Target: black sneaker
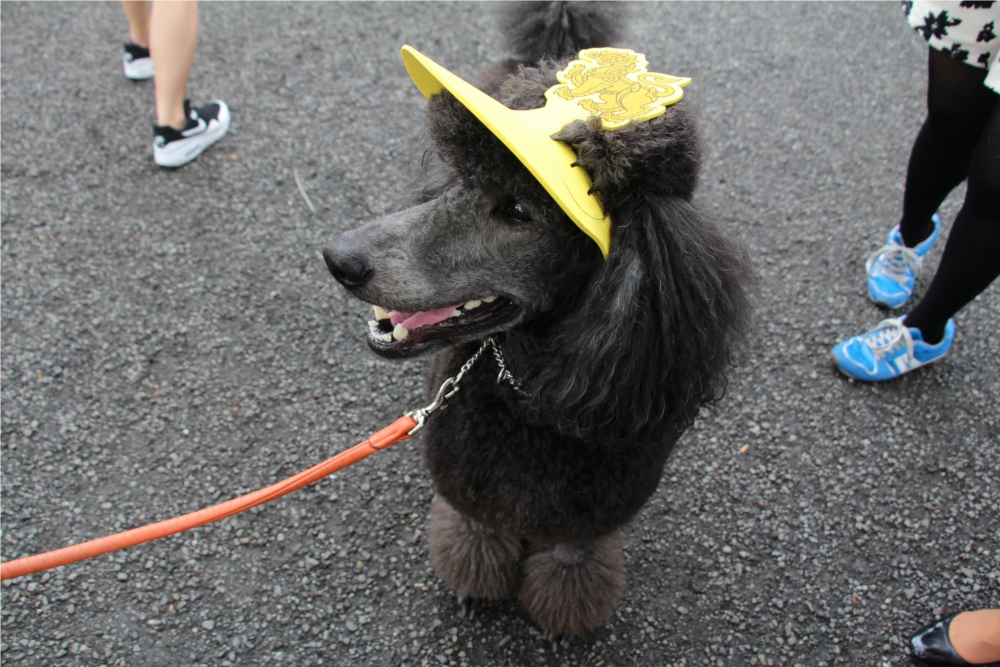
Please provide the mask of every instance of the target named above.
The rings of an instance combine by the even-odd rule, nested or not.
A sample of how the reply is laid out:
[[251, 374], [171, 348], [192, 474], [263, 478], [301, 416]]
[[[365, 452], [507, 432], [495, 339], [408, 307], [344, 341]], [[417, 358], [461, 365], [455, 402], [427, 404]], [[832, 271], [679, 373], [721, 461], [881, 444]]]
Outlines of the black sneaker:
[[224, 136], [229, 128], [231, 119], [228, 107], [224, 102], [217, 100], [194, 109], [190, 107], [189, 101], [185, 100], [184, 106], [187, 123], [184, 129], [178, 130], [172, 127], [154, 125], [154, 159], [157, 165], [168, 167], [179, 167], [193, 160], [205, 150]]
[[124, 43], [123, 64], [125, 77], [132, 80], [146, 80], [154, 77], [154, 73], [153, 65], [148, 48], [141, 47], [131, 43]]

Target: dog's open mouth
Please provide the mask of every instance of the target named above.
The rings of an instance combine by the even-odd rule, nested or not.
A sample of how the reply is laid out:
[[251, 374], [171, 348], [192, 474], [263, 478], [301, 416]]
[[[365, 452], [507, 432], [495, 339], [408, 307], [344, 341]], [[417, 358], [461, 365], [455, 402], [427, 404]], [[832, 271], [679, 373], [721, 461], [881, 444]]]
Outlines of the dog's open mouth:
[[370, 348], [381, 355], [388, 357], [406, 357], [424, 352], [434, 341], [443, 341], [449, 338], [472, 335], [486, 331], [511, 318], [516, 309], [512, 301], [506, 297], [488, 296], [433, 310], [411, 312], [387, 311], [378, 305], [374, 306], [375, 319], [369, 321], [368, 343]]

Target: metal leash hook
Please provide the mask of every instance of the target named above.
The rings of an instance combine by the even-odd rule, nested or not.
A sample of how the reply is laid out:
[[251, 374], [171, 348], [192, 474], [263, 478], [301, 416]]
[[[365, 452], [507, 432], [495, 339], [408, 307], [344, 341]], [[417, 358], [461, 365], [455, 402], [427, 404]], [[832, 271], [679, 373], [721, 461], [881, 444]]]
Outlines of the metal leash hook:
[[431, 404], [425, 407], [410, 412], [405, 415], [411, 418], [417, 423], [414, 428], [409, 431], [409, 435], [413, 435], [422, 429], [428, 417], [434, 412], [445, 407], [447, 399], [451, 398], [458, 390], [456, 377], [448, 377], [439, 389], [435, 399]]

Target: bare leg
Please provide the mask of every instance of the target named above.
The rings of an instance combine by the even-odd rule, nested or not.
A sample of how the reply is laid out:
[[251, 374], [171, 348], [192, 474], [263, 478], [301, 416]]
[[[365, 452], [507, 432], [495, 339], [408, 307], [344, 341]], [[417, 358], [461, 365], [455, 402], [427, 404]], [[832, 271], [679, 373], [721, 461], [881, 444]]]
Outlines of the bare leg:
[[987, 664], [1000, 661], [1000, 609], [962, 612], [951, 621], [948, 634], [953, 647], [963, 659], [972, 664]]
[[461, 514], [438, 496], [432, 506], [429, 531], [430, 555], [436, 570], [445, 582], [463, 602], [471, 598], [500, 599], [507, 598], [517, 586], [519, 575], [519, 563], [522, 553], [522, 546], [520, 540], [499, 533]]
[[149, 47], [155, 73], [154, 79], [156, 102], [157, 124], [182, 129], [185, 125], [184, 104], [189, 76], [196, 50], [198, 34], [198, 6], [196, 1], [174, 1], [156, 0], [153, 4], [150, 20]]
[[150, 6], [149, 0], [121, 0], [121, 4], [126, 15], [129, 25], [130, 39], [131, 43], [141, 47], [148, 48], [149, 44]]
[[539, 627], [551, 635], [571, 636], [595, 629], [609, 618], [623, 592], [625, 583], [625, 570], [620, 530], [591, 542], [574, 544], [529, 545], [529, 554], [523, 564], [523, 582], [520, 595], [522, 604]]

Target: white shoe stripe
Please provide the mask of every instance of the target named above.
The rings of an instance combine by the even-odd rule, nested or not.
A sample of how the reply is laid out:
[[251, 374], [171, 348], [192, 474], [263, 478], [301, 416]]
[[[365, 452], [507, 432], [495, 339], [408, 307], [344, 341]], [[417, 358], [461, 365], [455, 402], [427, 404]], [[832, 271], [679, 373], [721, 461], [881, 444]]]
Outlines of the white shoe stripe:
[[186, 137], [190, 137], [194, 135], [199, 134], [205, 131], [207, 126], [206, 125], [205, 120], [198, 116], [198, 122], [197, 126], [188, 129], [181, 132], [182, 136]]

